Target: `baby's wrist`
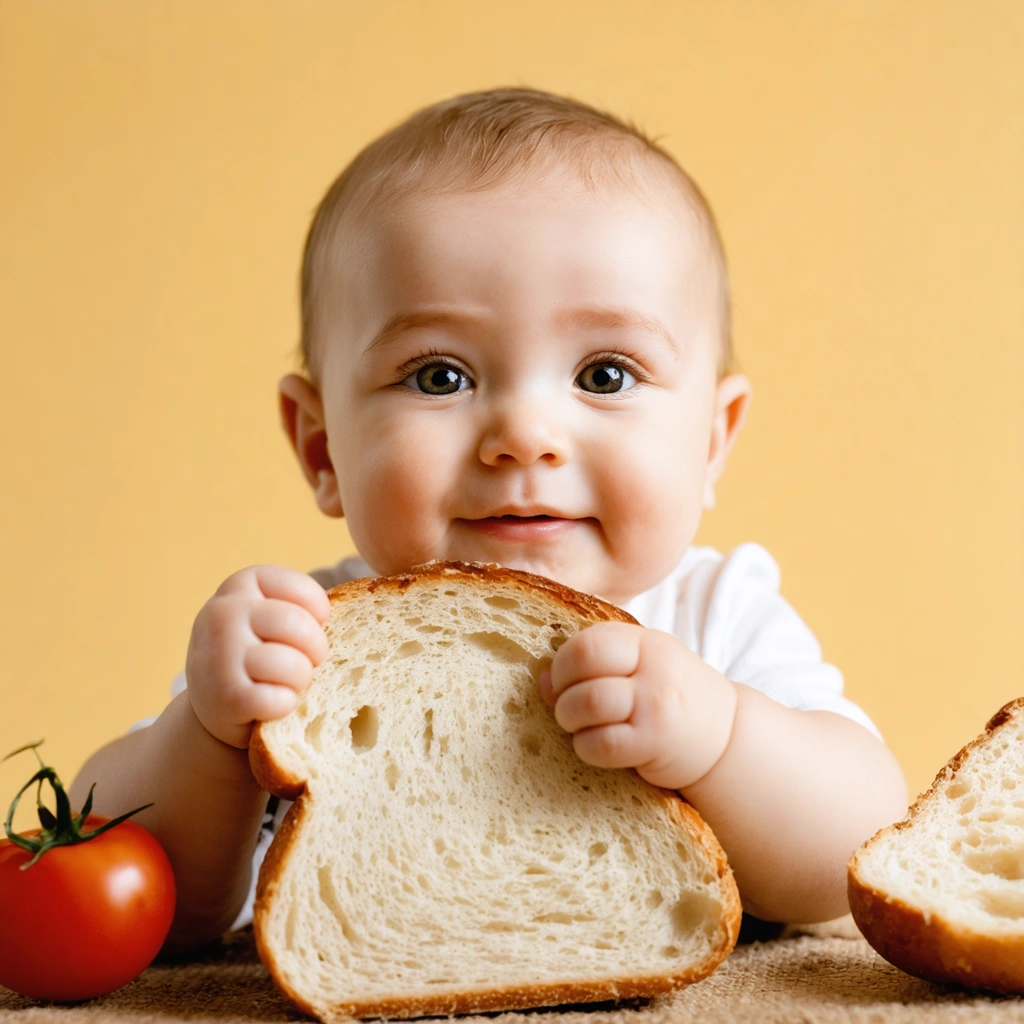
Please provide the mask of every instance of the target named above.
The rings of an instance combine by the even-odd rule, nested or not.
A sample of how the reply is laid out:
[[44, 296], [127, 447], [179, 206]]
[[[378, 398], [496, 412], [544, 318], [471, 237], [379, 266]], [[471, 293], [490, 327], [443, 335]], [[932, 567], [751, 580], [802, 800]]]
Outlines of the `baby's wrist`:
[[682, 791], [705, 778], [723, 758], [729, 746], [733, 732], [738, 702], [738, 694], [734, 683], [708, 666], [704, 667], [708, 669], [708, 682], [704, 694], [708, 702], [701, 729], [691, 741], [690, 749], [693, 753], [685, 767], [683, 779], [673, 788]]
[[256, 782], [249, 766], [247, 747], [238, 747], [221, 739], [205, 725], [197, 713], [187, 689], [180, 697], [182, 704], [181, 713], [183, 726], [188, 732], [197, 752], [201, 752], [209, 768], [210, 776], [219, 780], [238, 782]]
[[666, 723], [665, 741], [671, 751], [663, 762], [665, 769], [655, 773], [641, 771], [645, 778], [662, 787], [682, 792], [708, 775], [724, 756], [732, 736], [738, 702], [737, 686], [687, 648], [683, 647], [682, 663], [675, 666], [675, 674], [682, 692], [678, 707], [678, 717], [673, 724]]

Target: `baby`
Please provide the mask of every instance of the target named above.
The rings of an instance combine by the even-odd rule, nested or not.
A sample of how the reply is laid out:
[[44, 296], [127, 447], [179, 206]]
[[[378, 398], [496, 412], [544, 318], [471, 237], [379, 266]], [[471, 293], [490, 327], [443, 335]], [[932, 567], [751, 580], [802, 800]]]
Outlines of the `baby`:
[[288, 374], [279, 385], [284, 426], [322, 513], [345, 518], [360, 556], [308, 574], [271, 564], [245, 567], [223, 582], [195, 619], [184, 671], [163, 714], [101, 749], [85, 764], [71, 791], [78, 806], [96, 781], [95, 812], [112, 816], [152, 801], [135, 819], [158, 837], [175, 868], [179, 900], [167, 950], [189, 948], [251, 919], [253, 875], [284, 807], [268, 801], [248, 770], [247, 747], [253, 723], [287, 715], [326, 654], [327, 588], [350, 578], [396, 573], [436, 558], [492, 562], [540, 574], [625, 607], [644, 625], [597, 624], [566, 642], [539, 680], [540, 692], [583, 761], [608, 769], [631, 768], [655, 785], [678, 790], [710, 824], [727, 853], [747, 912], [770, 921], [817, 921], [847, 913], [845, 863], [859, 843], [906, 812], [907, 794], [900, 768], [864, 712], [843, 697], [840, 673], [822, 661], [816, 640], [778, 592], [778, 568], [764, 549], [747, 543], [728, 555], [690, 545], [748, 411], [751, 384], [731, 367], [728, 282], [717, 228], [702, 194], [668, 154], [636, 129], [581, 103], [517, 87], [462, 96], [425, 108], [363, 150], [328, 191], [309, 230], [302, 272], [302, 374]]

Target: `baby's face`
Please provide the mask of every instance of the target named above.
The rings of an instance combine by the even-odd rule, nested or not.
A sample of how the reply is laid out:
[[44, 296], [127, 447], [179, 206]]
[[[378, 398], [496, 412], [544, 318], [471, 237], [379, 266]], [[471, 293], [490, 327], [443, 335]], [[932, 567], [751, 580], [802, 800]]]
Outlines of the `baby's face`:
[[694, 217], [681, 197], [659, 193], [665, 209], [657, 210], [624, 193], [596, 193], [565, 187], [531, 192], [507, 190], [418, 198], [375, 215], [346, 269], [336, 312], [328, 317], [320, 360], [322, 415], [337, 491], [333, 499], [322, 478], [317, 497], [325, 512], [344, 515], [360, 555], [381, 575], [434, 559], [494, 562], [542, 575], [620, 604], [663, 579], [689, 547], [747, 402], [745, 378], [718, 380], [713, 291]]

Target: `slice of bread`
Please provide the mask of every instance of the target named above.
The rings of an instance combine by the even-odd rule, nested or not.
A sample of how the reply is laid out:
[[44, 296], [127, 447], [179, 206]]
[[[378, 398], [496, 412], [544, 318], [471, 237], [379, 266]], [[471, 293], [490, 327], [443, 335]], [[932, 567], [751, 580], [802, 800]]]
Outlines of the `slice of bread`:
[[537, 691], [538, 674], [569, 635], [596, 622], [636, 620], [616, 607], [532, 574], [479, 563], [434, 562], [397, 576], [357, 580], [330, 590], [331, 614], [325, 626], [331, 649], [293, 713], [254, 728], [249, 757], [256, 777], [269, 792], [295, 800], [262, 863], [253, 926], [261, 958], [284, 992], [303, 1010], [326, 1020], [349, 1016], [409, 1017], [647, 996], [681, 987], [709, 975], [735, 945], [742, 909], [724, 852], [700, 816], [674, 792], [656, 789], [631, 770], [597, 769], [582, 762]]
[[854, 854], [848, 869], [848, 897], [855, 921], [872, 946], [888, 961], [907, 972], [934, 982], [957, 984], [1009, 994], [1024, 994], [1024, 697], [1008, 703], [993, 716], [980, 736], [962, 749], [939, 773], [930, 789], [919, 797], [903, 820], [881, 830]]

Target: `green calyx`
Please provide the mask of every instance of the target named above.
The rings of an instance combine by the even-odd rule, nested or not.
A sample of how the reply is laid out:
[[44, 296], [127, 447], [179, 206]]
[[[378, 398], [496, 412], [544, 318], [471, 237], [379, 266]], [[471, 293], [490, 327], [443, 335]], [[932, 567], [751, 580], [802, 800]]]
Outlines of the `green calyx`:
[[[121, 815], [89, 832], [82, 832], [82, 826], [92, 808], [94, 784], [90, 788], [87, 798], [79, 815], [73, 817], [69, 799], [54, 769], [43, 764], [36, 749], [45, 741], [41, 740], [17, 749], [0, 760], [5, 760], [26, 750], [33, 749], [40, 764], [40, 769], [19, 791], [9, 809], [4, 826], [5, 833], [11, 842], [34, 854], [31, 860], [20, 866], [24, 870], [36, 863], [44, 853], [57, 846], [73, 845], [86, 842], [114, 827], [133, 815], [153, 805], [147, 804]], [[23, 794], [33, 783], [37, 783], [37, 810], [42, 829], [37, 839], [13, 831], [12, 823], [15, 810]], [[42, 784], [46, 780], [54, 791], [57, 813], [53, 814], [41, 801]]]

